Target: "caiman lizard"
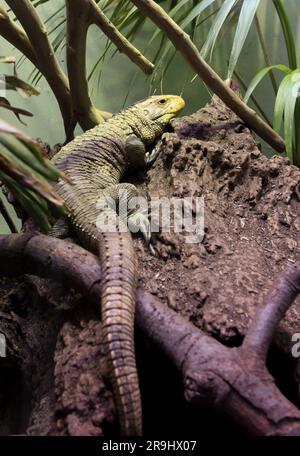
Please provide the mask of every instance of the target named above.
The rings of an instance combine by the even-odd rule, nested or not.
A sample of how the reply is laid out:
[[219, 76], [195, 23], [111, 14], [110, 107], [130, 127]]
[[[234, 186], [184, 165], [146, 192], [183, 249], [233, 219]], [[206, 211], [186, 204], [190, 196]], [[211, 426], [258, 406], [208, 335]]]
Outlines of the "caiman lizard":
[[[133, 337], [136, 287], [138, 275], [137, 258], [130, 233], [120, 229], [121, 224], [117, 225], [113, 232], [101, 228], [101, 222], [105, 218], [96, 203], [101, 199], [113, 198], [120, 208], [127, 201], [120, 201], [137, 195], [137, 189], [131, 184], [119, 183], [125, 171], [147, 165], [156, 159], [157, 151], [147, 152], [147, 148], [158, 140], [173, 117], [183, 109], [185, 103], [181, 97], [170, 95], [152, 96], [129, 107], [115, 115], [107, 121], [78, 136], [59, 151], [52, 160], [59, 169], [63, 171], [67, 179], [60, 179], [56, 186], [57, 193], [63, 198], [69, 211], [69, 218], [84, 246], [88, 249], [99, 254], [102, 272], [101, 311], [104, 343], [107, 351], [115, 400], [117, 407], [122, 435], [141, 435], [142, 428], [141, 400], [136, 366]], [[149, 219], [136, 211], [129, 215], [128, 222], [134, 225], [139, 218], [142, 233], [149, 244], [151, 236]]]

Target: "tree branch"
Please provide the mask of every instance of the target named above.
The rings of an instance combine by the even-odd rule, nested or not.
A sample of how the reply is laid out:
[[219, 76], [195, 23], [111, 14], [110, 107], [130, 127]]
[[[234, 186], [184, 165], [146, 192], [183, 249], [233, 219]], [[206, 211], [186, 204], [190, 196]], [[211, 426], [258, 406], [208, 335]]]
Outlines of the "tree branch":
[[86, 74], [86, 45], [88, 29], [93, 24], [97, 25], [116, 46], [120, 52], [125, 54], [140, 68], [148, 75], [153, 71], [154, 66], [122, 35], [103, 13], [96, 3], [92, 0], [77, 0], [75, 9], [73, 0], [66, 0], [67, 18], [67, 62], [71, 93], [75, 112], [80, 124], [85, 130], [91, 128], [110, 117], [110, 113], [103, 112], [97, 109], [92, 103], [89, 94], [89, 89]]
[[84, 131], [111, 117], [110, 113], [98, 110], [93, 104], [89, 96], [89, 90], [86, 75], [86, 43], [89, 26], [93, 24], [97, 25], [116, 46], [119, 51], [125, 54], [140, 68], [147, 74], [152, 74], [154, 65], [141, 54], [117, 29], [103, 13], [94, 0], [77, 0], [74, 8], [74, 1], [66, 0], [67, 16], [67, 60], [69, 81], [60, 66], [48, 37], [45, 27], [34, 7], [29, 0], [6, 0], [8, 4], [23, 27], [23, 29], [15, 24], [4, 10], [0, 8], [0, 23], [1, 27], [0, 34], [23, 53], [38, 69], [46, 79], [58, 102], [64, 122], [67, 138], [71, 136], [74, 125], [77, 119]]
[[[247, 344], [239, 348], [229, 348], [210, 337], [163, 304], [151, 294], [139, 289], [137, 296], [137, 323], [149, 338], [156, 343], [173, 360], [184, 379], [185, 396], [188, 401], [195, 403], [205, 403], [230, 415], [246, 428], [248, 432], [260, 435], [300, 435], [300, 411], [285, 398], [276, 387], [274, 380], [263, 365], [257, 365], [253, 350], [247, 350]], [[83, 293], [93, 303], [99, 307], [101, 270], [98, 258], [79, 246], [46, 236], [34, 234], [0, 236], [0, 274], [11, 277], [27, 273], [60, 280]], [[280, 289], [281, 299], [286, 307], [298, 291], [300, 264], [283, 276]], [[276, 311], [277, 305], [265, 313], [264, 320], [269, 320], [274, 328], [282, 315], [283, 309], [280, 304], [280, 313]], [[259, 331], [269, 330], [269, 324], [259, 325]], [[254, 320], [259, 322], [260, 310]], [[276, 296], [276, 287], [270, 296]], [[289, 287], [282, 286], [291, 280]]]
[[277, 151], [282, 152], [285, 150], [285, 144], [283, 139], [265, 122], [234, 93], [222, 80], [218, 75], [202, 58], [196, 47], [189, 37], [170, 17], [163, 9], [152, 0], [132, 0], [132, 3], [136, 5], [140, 11], [152, 20], [168, 37], [175, 47], [183, 56], [188, 61], [192, 67], [214, 93], [254, 131]]
[[75, 114], [82, 128], [87, 130], [104, 121], [104, 116], [95, 107], [90, 100], [88, 82], [86, 76], [86, 48], [87, 34], [91, 21], [91, 11], [90, 4], [84, 0], [77, 0], [75, 9], [73, 0], [66, 0], [67, 24], [67, 63], [71, 94], [74, 108]]
[[[30, 42], [35, 54], [35, 58], [33, 62], [45, 77], [51, 88], [58, 102], [64, 122], [66, 132], [72, 120], [73, 112], [68, 80], [61, 68], [56, 58], [55, 53], [49, 41], [45, 27], [35, 9], [29, 0], [5, 0], [12, 10], [24, 29]], [[24, 51], [20, 49], [22, 53]]]
[[267, 297], [266, 301], [262, 307], [257, 312], [254, 317], [251, 325], [244, 340], [243, 347], [246, 351], [252, 351], [254, 356], [256, 356], [260, 362], [265, 362], [268, 350], [273, 339], [276, 328], [288, 309], [294, 301], [300, 292], [300, 263], [297, 263], [284, 272], [275, 282], [272, 291]]
[[184, 383], [186, 400], [198, 404], [205, 404], [215, 408], [227, 414], [251, 433], [257, 435], [300, 435], [300, 411], [281, 394], [275, 385], [274, 380], [266, 370], [264, 366], [253, 365], [251, 357], [252, 353], [236, 348], [231, 349], [224, 346], [198, 329], [175, 312], [164, 305], [155, 297], [146, 292], [138, 290], [137, 322], [148, 338], [167, 354], [176, 365], [182, 375]]
[[0, 35], [20, 51], [24, 55], [36, 66], [38, 65], [36, 55], [32, 46], [27, 36], [24, 32], [21, 27], [17, 26], [9, 17], [7, 13], [0, 7]]

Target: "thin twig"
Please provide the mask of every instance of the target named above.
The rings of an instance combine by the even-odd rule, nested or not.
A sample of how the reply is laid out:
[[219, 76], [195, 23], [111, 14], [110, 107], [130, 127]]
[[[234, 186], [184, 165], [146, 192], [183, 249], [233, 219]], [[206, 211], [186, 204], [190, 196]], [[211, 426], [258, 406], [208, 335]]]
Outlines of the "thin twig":
[[218, 75], [202, 58], [200, 54], [188, 35], [173, 21], [163, 9], [152, 0], [131, 0], [140, 10], [144, 14], [148, 17], [166, 34], [173, 44], [190, 64], [196, 72], [217, 96], [254, 131], [277, 151], [282, 152], [285, 150], [285, 144], [283, 139], [265, 122], [261, 119], [255, 111], [247, 106], [222, 80]]
[[73, 0], [66, 0], [67, 28], [67, 64], [69, 80], [75, 115], [83, 129], [87, 130], [104, 121], [104, 119], [100, 112], [96, 109], [91, 100], [89, 94], [88, 82], [86, 76], [86, 46], [88, 29], [91, 24], [91, 14], [89, 2], [82, 0], [77, 0], [75, 9]]

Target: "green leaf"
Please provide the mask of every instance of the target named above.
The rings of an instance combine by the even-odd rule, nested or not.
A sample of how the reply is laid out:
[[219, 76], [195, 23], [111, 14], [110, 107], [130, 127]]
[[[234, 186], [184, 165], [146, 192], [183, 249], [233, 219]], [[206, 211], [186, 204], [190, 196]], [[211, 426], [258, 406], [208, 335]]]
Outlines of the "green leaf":
[[280, 133], [283, 117], [285, 105], [286, 89], [287, 86], [289, 82], [290, 77], [289, 73], [282, 81], [279, 87], [279, 88], [276, 99], [274, 111], [274, 119], [273, 124], [274, 130], [278, 133]]
[[32, 95], [36, 96], [40, 94], [36, 89], [27, 83], [15, 76], [5, 75], [3, 75], [5, 79], [5, 88], [9, 90], [17, 90], [19, 89], [20, 91], [28, 96], [32, 96]]
[[214, 21], [213, 25], [210, 30], [205, 43], [201, 50], [201, 56], [205, 59], [209, 51], [212, 53], [214, 46], [219, 34], [221, 29], [225, 22], [228, 16], [236, 4], [238, 0], [225, 0], [222, 5]]
[[44, 177], [53, 181], [55, 181], [60, 177], [62, 177], [62, 173], [48, 160], [44, 156], [42, 162], [32, 151], [22, 143], [14, 136], [3, 133], [0, 136], [0, 143], [12, 151], [13, 154], [25, 164]]
[[[190, 0], [181, 0], [172, 10], [168, 12], [169, 16], [173, 19], [177, 12], [178, 11]], [[150, 39], [147, 47], [149, 47], [154, 40], [162, 33], [160, 29], [158, 28], [156, 28], [151, 38]], [[156, 60], [157, 61], [159, 53], [157, 53], [155, 60], [154, 58], [154, 64]], [[171, 46], [171, 44], [168, 40], [168, 48], [172, 47]], [[162, 49], [160, 49], [160, 52], [164, 50]]]
[[245, 103], [248, 103], [250, 97], [257, 86], [266, 75], [271, 71], [275, 69], [279, 70], [287, 74], [291, 72], [292, 70], [286, 66], [282, 65], [278, 64], [280, 65], [274, 65], [264, 68], [257, 73], [254, 77], [250, 83], [244, 98]]
[[285, 99], [284, 120], [284, 127], [286, 147], [287, 155], [291, 163], [293, 163], [293, 134], [294, 120], [295, 108], [297, 100], [299, 96], [300, 82], [300, 70], [296, 70], [291, 74], [287, 85], [285, 89], [286, 101]]
[[48, 215], [47, 208], [43, 207], [41, 201], [43, 200], [37, 198], [37, 196], [31, 191], [20, 186], [17, 181], [12, 178], [4, 173], [0, 169], [0, 178], [3, 183], [9, 188], [21, 205], [26, 212], [31, 216], [35, 223], [39, 226], [43, 233], [48, 234], [50, 227], [48, 220]]
[[236, 30], [230, 57], [228, 73], [228, 78], [231, 79], [239, 57], [243, 47], [252, 23], [257, 10], [261, 0], [244, 0], [240, 13], [238, 23]]
[[25, 122], [22, 121], [20, 117], [20, 115], [28, 116], [32, 117], [34, 115], [28, 111], [24, 110], [24, 109], [11, 106], [10, 102], [5, 98], [4, 97], [0, 97], [0, 109], [1, 107], [3, 108], [11, 111], [15, 114], [18, 119], [22, 124], [26, 125]]
[[190, 12], [181, 24], [180, 23], [181, 28], [185, 29], [187, 25], [189, 25], [196, 17], [198, 18], [204, 10], [208, 8], [211, 4], [215, 3], [216, 0], [203, 0], [200, 4], [196, 5]]

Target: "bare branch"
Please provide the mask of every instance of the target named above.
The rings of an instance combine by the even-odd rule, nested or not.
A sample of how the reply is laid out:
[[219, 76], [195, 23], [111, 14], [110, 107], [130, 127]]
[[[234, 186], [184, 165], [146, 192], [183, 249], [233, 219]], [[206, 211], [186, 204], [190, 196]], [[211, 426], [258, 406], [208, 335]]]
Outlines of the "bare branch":
[[10, 7], [22, 25], [33, 48], [37, 59], [33, 62], [45, 77], [51, 88], [59, 104], [64, 122], [66, 132], [73, 116], [71, 99], [68, 80], [61, 68], [56, 58], [55, 53], [49, 41], [45, 27], [35, 9], [29, 0], [7, 0], [7, 3]]
[[140, 11], [148, 17], [165, 33], [176, 48], [190, 64], [197, 73], [216, 95], [230, 108], [253, 130], [276, 150], [282, 153], [285, 149], [285, 144], [283, 139], [265, 122], [234, 93], [222, 80], [218, 75], [202, 58], [196, 47], [189, 37], [170, 17], [163, 9], [152, 0], [131, 0], [138, 7]]
[[284, 272], [275, 282], [273, 287], [264, 304], [256, 313], [243, 343], [243, 348], [247, 351], [252, 351], [254, 356], [256, 356], [260, 362], [265, 362], [266, 356], [278, 325], [288, 309], [294, 301], [300, 292], [300, 263], [297, 263]]
[[8, 4], [23, 27], [23, 29], [15, 24], [4, 10], [0, 8], [0, 15], [1, 35], [20, 50], [40, 71], [46, 79], [58, 101], [64, 122], [67, 138], [71, 138], [75, 122], [79, 122], [82, 128], [86, 130], [111, 117], [110, 113], [98, 110], [93, 104], [89, 96], [89, 90], [86, 75], [86, 44], [88, 28], [93, 24], [97, 25], [116, 46], [120, 52], [125, 54], [140, 68], [147, 74], [151, 73], [154, 67], [116, 28], [103, 13], [94, 0], [77, 0], [74, 8], [74, 1], [66, 0], [67, 14], [67, 60], [69, 81], [64, 73], [55, 55], [44, 25], [34, 7], [29, 0], [6, 0]]

